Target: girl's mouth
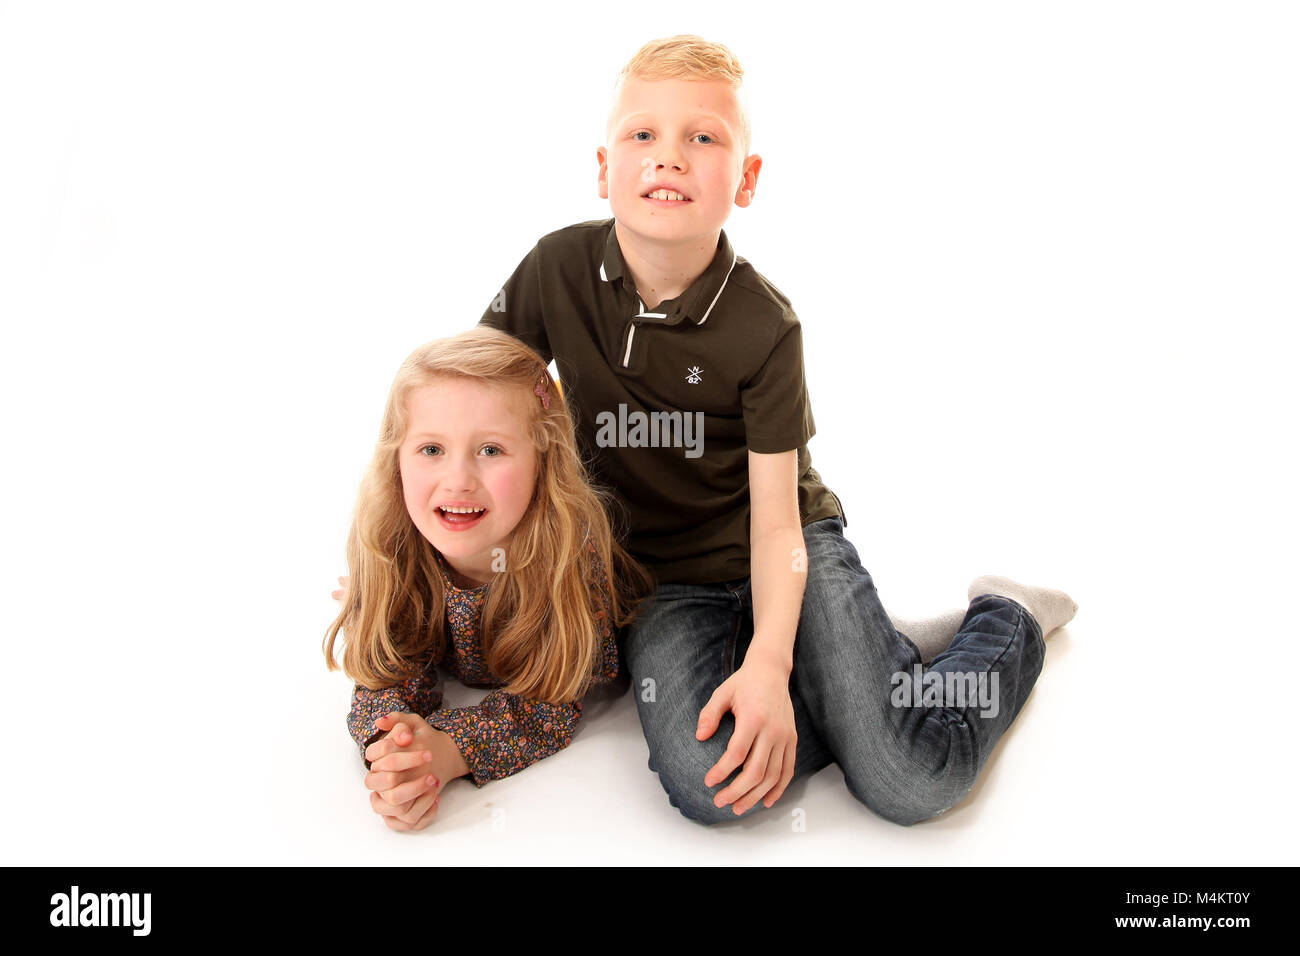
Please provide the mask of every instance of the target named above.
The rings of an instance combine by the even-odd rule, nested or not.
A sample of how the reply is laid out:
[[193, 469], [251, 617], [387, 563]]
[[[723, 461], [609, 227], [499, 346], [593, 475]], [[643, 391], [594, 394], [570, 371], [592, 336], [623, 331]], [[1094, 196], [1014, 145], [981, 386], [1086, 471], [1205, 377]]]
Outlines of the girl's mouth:
[[446, 530], [453, 531], [464, 531], [473, 527], [482, 520], [487, 513], [486, 509], [471, 513], [463, 513], [449, 512], [440, 507], [435, 510], [440, 526]]

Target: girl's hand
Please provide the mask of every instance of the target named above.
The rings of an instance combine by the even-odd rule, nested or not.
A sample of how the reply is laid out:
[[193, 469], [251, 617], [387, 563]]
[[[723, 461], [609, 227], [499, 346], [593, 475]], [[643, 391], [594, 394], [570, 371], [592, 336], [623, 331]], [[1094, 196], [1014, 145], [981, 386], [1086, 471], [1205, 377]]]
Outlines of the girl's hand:
[[364, 782], [371, 793], [371, 806], [392, 829], [421, 829], [432, 822], [442, 787], [450, 780], [469, 772], [455, 744], [447, 734], [431, 727], [419, 715], [394, 712], [376, 721], [376, 729], [388, 731], [387, 735], [366, 748], [366, 757], [372, 764]]
[[379, 814], [390, 829], [402, 831], [413, 830], [421, 830], [431, 823], [437, 811], [441, 792], [435, 788], [424, 795], [406, 803], [397, 805], [388, 804], [377, 792], [371, 792], [370, 799], [372, 809]]
[[340, 585], [340, 589], [331, 592], [331, 597], [337, 601], [341, 601], [347, 589], [349, 578], [348, 576], [341, 576], [337, 579]]
[[734, 781], [715, 796], [715, 806], [722, 807], [734, 802], [736, 815], [743, 814], [761, 799], [769, 809], [782, 794], [793, 777], [797, 738], [793, 707], [789, 693], [789, 672], [777, 664], [748, 654], [740, 669], [718, 687], [700, 714], [697, 739], [706, 740], [716, 731], [723, 715], [730, 710], [735, 717], [735, 728], [723, 757], [706, 773], [705, 786], [711, 787], [721, 783], [743, 762], [744, 768]]

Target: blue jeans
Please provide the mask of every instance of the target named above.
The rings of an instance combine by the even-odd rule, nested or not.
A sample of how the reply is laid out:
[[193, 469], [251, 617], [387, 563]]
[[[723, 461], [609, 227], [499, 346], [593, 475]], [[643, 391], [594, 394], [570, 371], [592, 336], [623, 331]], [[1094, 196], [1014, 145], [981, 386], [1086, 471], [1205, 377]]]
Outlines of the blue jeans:
[[[942, 814], [969, 791], [997, 741], [1015, 719], [1041, 671], [1045, 648], [1040, 625], [1019, 603], [993, 595], [976, 596], [950, 646], [923, 669], [918, 648], [894, 628], [838, 516], [804, 526], [807, 576], [789, 684], [798, 735], [794, 780], [816, 772], [834, 761], [842, 768], [849, 791], [877, 815], [905, 826]], [[704, 787], [705, 773], [721, 758], [735, 725], [729, 712], [711, 738], [701, 742], [694, 737], [699, 715], [716, 688], [742, 664], [755, 627], [749, 578], [718, 584], [662, 584], [624, 636], [624, 653], [650, 755], [649, 768], [658, 775], [672, 805], [693, 821], [712, 823], [738, 819], [731, 805], [716, 808], [712, 798], [743, 770], [711, 789]], [[745, 816], [764, 809], [760, 801]]]

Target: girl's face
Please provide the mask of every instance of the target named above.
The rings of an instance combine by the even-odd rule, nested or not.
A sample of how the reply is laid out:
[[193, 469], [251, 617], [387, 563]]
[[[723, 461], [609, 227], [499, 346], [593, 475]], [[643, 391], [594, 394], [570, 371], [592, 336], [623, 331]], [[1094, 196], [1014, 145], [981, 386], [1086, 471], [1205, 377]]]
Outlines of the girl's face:
[[493, 549], [505, 547], [533, 497], [538, 457], [527, 430], [526, 390], [494, 387], [448, 376], [411, 391], [407, 396], [408, 429], [398, 454], [406, 508], [417, 528], [459, 574], [477, 584], [488, 583], [503, 564], [494, 561]]

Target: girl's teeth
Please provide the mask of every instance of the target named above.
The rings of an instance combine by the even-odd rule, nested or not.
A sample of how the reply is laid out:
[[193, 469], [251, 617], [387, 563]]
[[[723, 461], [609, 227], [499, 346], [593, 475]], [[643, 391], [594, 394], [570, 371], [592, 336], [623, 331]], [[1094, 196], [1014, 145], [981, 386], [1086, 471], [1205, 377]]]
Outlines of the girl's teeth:
[[480, 513], [485, 509], [481, 508], [455, 508], [445, 507], [440, 509], [447, 513], [460, 514], [467, 514]]

